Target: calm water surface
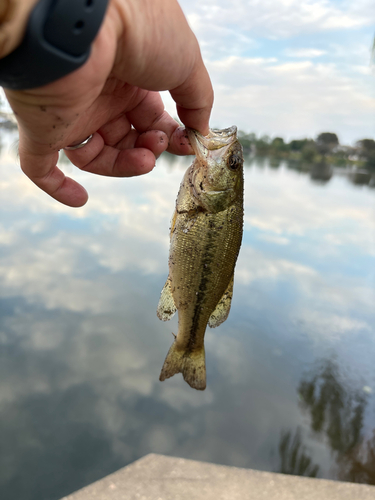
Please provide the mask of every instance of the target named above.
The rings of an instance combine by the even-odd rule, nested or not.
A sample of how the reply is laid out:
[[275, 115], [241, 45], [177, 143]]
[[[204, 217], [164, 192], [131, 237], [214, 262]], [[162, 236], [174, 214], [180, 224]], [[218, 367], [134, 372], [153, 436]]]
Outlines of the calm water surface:
[[192, 390], [178, 375], [163, 383], [158, 382], [160, 370], [177, 328], [177, 317], [167, 324], [159, 321], [155, 313], [161, 289], [167, 276], [168, 229], [180, 181], [191, 159], [162, 157], [152, 173], [139, 179], [106, 179], [79, 172], [68, 163], [62, 167], [85, 185], [91, 196], [86, 208], [76, 209], [65, 208], [42, 193], [20, 172], [11, 143], [16, 138], [3, 132], [0, 177], [0, 499], [55, 500], [151, 452], [244, 467], [375, 484], [375, 188], [353, 184], [346, 175], [335, 175], [327, 182], [312, 179], [313, 175], [263, 161], [247, 160], [245, 172], [245, 234], [237, 267], [231, 315], [223, 325], [206, 333], [207, 388], [204, 393]]

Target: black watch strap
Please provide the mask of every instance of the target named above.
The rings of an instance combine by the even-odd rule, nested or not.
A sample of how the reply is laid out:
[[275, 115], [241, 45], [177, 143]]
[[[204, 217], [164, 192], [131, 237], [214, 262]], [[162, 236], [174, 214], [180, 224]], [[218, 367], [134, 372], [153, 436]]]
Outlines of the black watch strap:
[[12, 53], [0, 60], [0, 85], [6, 88], [17, 90], [35, 88], [52, 82], [74, 71], [84, 64], [90, 55], [91, 44], [95, 38], [102, 23], [109, 0], [40, 0], [31, 12], [23, 41]]

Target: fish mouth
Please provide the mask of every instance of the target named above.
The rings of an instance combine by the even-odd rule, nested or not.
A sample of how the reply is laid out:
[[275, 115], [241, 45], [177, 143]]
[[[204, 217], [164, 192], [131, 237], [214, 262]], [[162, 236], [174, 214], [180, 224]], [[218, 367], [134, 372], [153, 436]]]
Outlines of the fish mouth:
[[237, 140], [237, 126], [233, 126], [228, 128], [219, 130], [210, 130], [207, 136], [202, 135], [196, 130], [187, 128], [189, 140], [196, 156], [201, 156], [208, 157], [208, 151], [214, 151], [230, 145]]

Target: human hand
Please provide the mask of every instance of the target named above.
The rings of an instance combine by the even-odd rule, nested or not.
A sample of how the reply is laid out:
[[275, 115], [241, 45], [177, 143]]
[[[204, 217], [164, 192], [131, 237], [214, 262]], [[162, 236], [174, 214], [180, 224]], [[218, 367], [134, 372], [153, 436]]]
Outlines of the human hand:
[[176, 103], [179, 117], [185, 125], [206, 134], [213, 100], [213, 92], [209, 77], [202, 60], [198, 44], [176, 0], [112, 0], [100, 31], [93, 44], [90, 57], [86, 64], [74, 72], [57, 81], [43, 87], [25, 91], [6, 90], [6, 94], [18, 120], [20, 137], [19, 148], [21, 168], [35, 184], [58, 201], [73, 207], [79, 207], [86, 203], [88, 196], [84, 188], [74, 180], [66, 176], [57, 168], [58, 151], [69, 145], [80, 143], [93, 133], [93, 139], [81, 149], [65, 152], [70, 159], [79, 169], [102, 175], [124, 177], [144, 174], [152, 170], [156, 158], [166, 149], [175, 154], [193, 154], [184, 131], [166, 112], [158, 91], [168, 89]]

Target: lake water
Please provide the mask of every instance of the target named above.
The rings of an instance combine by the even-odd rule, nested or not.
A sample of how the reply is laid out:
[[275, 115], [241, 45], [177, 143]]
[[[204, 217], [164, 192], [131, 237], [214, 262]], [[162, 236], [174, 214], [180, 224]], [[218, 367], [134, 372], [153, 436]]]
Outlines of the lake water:
[[62, 167], [88, 189], [91, 198], [85, 208], [73, 209], [62, 206], [37, 189], [20, 171], [11, 144], [16, 137], [4, 132], [0, 166], [0, 498], [4, 500], [55, 500], [152, 452], [236, 466], [375, 484], [375, 188], [351, 183], [347, 175], [335, 175], [327, 182], [311, 179], [317, 176], [289, 168], [285, 163], [269, 165], [268, 160], [247, 160], [245, 171], [245, 233], [236, 271], [232, 309], [227, 322], [206, 334], [207, 389], [203, 392], [192, 390], [179, 375], [162, 383], [157, 378], [177, 327], [177, 318], [164, 324], [156, 316], [157, 301], [168, 272], [169, 225], [179, 184], [191, 158], [161, 157], [151, 175], [130, 179], [107, 179], [80, 172], [68, 163]]

